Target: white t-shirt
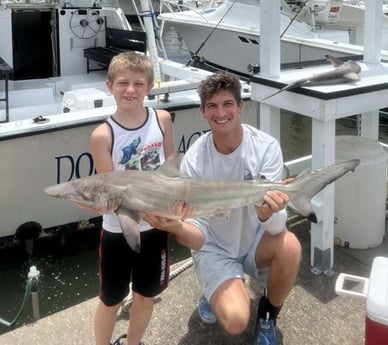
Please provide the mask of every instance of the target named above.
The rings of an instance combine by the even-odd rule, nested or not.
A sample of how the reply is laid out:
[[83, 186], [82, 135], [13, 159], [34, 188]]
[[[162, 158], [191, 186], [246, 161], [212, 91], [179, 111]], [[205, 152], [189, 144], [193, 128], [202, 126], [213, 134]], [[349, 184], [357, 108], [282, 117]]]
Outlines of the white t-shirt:
[[[243, 135], [241, 144], [233, 153], [225, 155], [220, 153], [216, 150], [211, 132], [204, 134], [187, 151], [182, 161], [182, 172], [190, 176], [216, 180], [223, 180], [240, 181], [264, 178], [271, 181], [278, 181], [282, 180], [283, 162], [282, 153], [279, 144], [276, 139], [252, 126], [243, 124]], [[200, 228], [206, 237], [205, 242], [200, 250], [216, 252], [233, 258], [237, 258], [246, 255], [255, 238], [260, 226], [274, 235], [284, 229], [287, 217], [286, 209], [274, 214], [265, 222], [260, 223], [253, 205], [232, 210], [228, 218], [216, 216], [205, 219], [193, 219], [187, 220]]]

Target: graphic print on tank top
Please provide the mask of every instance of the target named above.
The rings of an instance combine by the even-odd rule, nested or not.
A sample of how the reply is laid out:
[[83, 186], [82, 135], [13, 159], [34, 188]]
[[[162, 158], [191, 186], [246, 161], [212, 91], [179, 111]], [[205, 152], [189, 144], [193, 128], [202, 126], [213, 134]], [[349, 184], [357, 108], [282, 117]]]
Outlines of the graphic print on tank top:
[[123, 154], [119, 164], [124, 166], [124, 170], [155, 170], [161, 165], [160, 152], [161, 142], [150, 144], [143, 146], [141, 144], [141, 138], [140, 138], [134, 140], [128, 145], [121, 149]]
[[113, 117], [106, 120], [111, 129], [112, 133], [112, 159], [115, 170], [154, 170], [158, 168], [165, 159], [163, 145], [164, 135], [158, 119], [157, 114], [154, 109], [147, 108], [147, 115], [143, 124], [136, 128], [128, 128], [115, 121]]
[[119, 163], [119, 164], [126, 165], [127, 165], [130, 160], [131, 159], [133, 154], [135, 154], [138, 147], [141, 141], [141, 139], [139, 136], [138, 138], [134, 140], [128, 145], [122, 148], [123, 155]]

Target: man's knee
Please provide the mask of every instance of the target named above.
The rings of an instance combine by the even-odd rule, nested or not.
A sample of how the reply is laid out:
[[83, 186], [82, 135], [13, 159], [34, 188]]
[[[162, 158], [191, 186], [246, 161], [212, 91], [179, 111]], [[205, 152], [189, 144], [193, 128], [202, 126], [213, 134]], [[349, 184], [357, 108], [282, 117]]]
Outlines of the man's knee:
[[300, 243], [295, 234], [289, 231], [286, 231], [283, 249], [283, 255], [286, 261], [287, 260], [294, 259], [295, 263], [298, 264], [300, 263], [301, 259], [302, 248]]
[[274, 236], [267, 233], [263, 234], [263, 238], [260, 242], [256, 251], [256, 263], [258, 267], [262, 267], [264, 265], [268, 265], [270, 266], [272, 262], [285, 262], [286, 265], [293, 264], [299, 264], [301, 259], [301, 245], [295, 234], [291, 232], [286, 229], [285, 228], [282, 232]]
[[242, 317], [238, 315], [233, 315], [233, 316], [226, 319], [220, 320], [223, 327], [226, 331], [227, 332], [232, 335], [236, 335], [240, 334], [245, 331], [248, 325], [249, 318]]

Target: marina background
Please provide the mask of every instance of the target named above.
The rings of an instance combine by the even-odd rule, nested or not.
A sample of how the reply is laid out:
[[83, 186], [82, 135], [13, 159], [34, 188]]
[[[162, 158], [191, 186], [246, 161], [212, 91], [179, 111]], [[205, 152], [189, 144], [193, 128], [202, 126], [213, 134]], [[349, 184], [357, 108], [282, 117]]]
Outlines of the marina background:
[[[88, 228], [76, 233], [64, 229], [52, 236], [39, 239], [36, 243], [32, 257], [28, 257], [25, 253], [24, 243], [15, 248], [0, 249], [0, 319], [11, 320], [15, 317], [22, 302], [27, 275], [31, 265], [36, 265], [40, 273], [39, 295], [40, 303], [40, 316], [44, 317], [94, 297], [98, 294], [98, 264], [97, 249], [99, 229]], [[311, 153], [311, 119], [297, 115], [283, 112], [281, 122], [281, 142], [285, 160], [293, 159]], [[172, 26], [165, 25], [164, 42], [169, 58], [178, 62], [187, 63], [191, 57], [180, 36]], [[0, 335], [20, 326], [33, 322], [31, 303], [29, 299], [21, 317], [11, 328], [0, 324]], [[357, 128], [357, 118], [353, 117], [337, 121], [337, 134], [356, 134]], [[189, 251], [179, 246], [171, 239], [171, 258], [173, 263], [189, 256]], [[388, 136], [388, 126], [381, 120], [379, 140], [386, 143]]]

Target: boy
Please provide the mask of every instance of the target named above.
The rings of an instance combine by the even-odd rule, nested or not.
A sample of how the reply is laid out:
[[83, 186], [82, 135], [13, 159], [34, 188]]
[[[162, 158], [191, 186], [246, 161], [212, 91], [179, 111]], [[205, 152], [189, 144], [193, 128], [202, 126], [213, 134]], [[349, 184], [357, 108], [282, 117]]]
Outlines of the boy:
[[[172, 124], [170, 114], [166, 111], [144, 107], [143, 103], [153, 86], [154, 71], [151, 61], [147, 56], [126, 51], [114, 57], [109, 65], [106, 84], [108, 89], [115, 99], [117, 108], [114, 114], [105, 122], [96, 128], [91, 136], [90, 147], [97, 173], [128, 169], [153, 170], [160, 166], [167, 157], [173, 153]], [[169, 268], [167, 237], [167, 232], [155, 230], [143, 220], [140, 224], [141, 232], [141, 250], [138, 254], [131, 249], [124, 238], [116, 214], [112, 215], [103, 215], [103, 226], [100, 243], [100, 299], [95, 316], [95, 335], [96, 345], [109, 345], [111, 339], [119, 307], [129, 292], [129, 284], [132, 280], [133, 303], [130, 312], [130, 320], [127, 333], [115, 341], [113, 345], [139, 345], [152, 314], [154, 297], [168, 286]]]
[[[264, 204], [232, 210], [228, 219], [218, 216], [202, 219], [173, 220], [147, 215], [145, 218], [150, 224], [173, 234], [179, 242], [193, 250], [193, 259], [200, 285], [204, 295], [200, 298], [198, 307], [201, 318], [204, 322], [212, 323], [218, 320], [224, 329], [231, 334], [239, 334], [246, 329], [250, 316], [250, 299], [244, 281], [244, 273], [258, 280], [262, 272], [268, 274], [267, 283], [268, 294], [260, 300], [255, 333], [254, 345], [277, 345], [276, 318], [295, 281], [300, 266], [301, 248], [296, 236], [285, 228], [287, 216], [285, 209], [289, 197], [278, 191], [270, 191], [265, 195]], [[267, 180], [278, 181], [282, 178], [283, 161], [280, 146], [276, 140], [262, 131], [241, 122], [243, 103], [241, 99], [241, 86], [238, 78], [227, 72], [220, 72], [209, 76], [200, 84], [199, 93], [201, 101], [200, 110], [212, 130], [200, 137], [187, 151], [182, 162], [182, 170], [190, 176], [200, 178], [238, 181], [255, 179], [265, 176]]]

